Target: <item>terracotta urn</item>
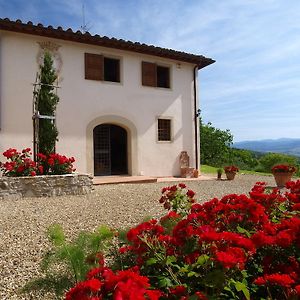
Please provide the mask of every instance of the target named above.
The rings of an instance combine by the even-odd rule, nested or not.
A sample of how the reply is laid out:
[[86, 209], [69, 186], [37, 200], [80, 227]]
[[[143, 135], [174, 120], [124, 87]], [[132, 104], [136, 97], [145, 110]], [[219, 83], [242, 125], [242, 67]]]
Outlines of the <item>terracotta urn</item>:
[[236, 172], [225, 172], [227, 179], [228, 180], [233, 180], [235, 178]]
[[273, 172], [273, 174], [277, 187], [281, 188], [285, 187], [286, 183], [291, 180], [292, 176], [293, 176], [294, 172]]

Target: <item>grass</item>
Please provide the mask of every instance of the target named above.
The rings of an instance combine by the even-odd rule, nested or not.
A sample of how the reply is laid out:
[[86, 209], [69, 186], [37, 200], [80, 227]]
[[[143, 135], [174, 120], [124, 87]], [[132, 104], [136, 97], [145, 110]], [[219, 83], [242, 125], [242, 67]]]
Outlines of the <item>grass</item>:
[[[217, 174], [217, 171], [219, 168], [211, 166], [205, 165], [201, 165], [200, 169], [201, 171], [201, 173], [212, 174]], [[269, 173], [258, 172], [246, 170], [240, 170], [239, 173], [248, 174], [257, 175], [270, 176], [273, 174]]]

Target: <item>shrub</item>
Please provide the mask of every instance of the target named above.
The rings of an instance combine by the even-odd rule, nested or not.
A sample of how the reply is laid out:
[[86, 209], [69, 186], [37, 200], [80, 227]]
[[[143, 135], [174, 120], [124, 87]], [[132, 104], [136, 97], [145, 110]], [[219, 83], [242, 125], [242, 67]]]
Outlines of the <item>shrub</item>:
[[292, 156], [287, 155], [278, 153], [269, 153], [260, 158], [259, 162], [261, 167], [260, 168], [261, 171], [266, 172], [270, 172], [272, 167], [275, 165], [280, 164], [285, 164], [292, 165], [296, 166], [298, 163], [297, 158]]
[[37, 153], [39, 168], [39, 174], [49, 174], [56, 175], [69, 174], [76, 170], [73, 166], [73, 164], [75, 161], [74, 157], [68, 158], [66, 156], [55, 153], [47, 155], [41, 154], [43, 153]]
[[30, 148], [23, 149], [22, 152], [18, 152], [16, 149], [10, 148], [4, 152], [2, 155], [6, 157], [8, 161], [4, 163], [0, 163], [0, 168], [4, 176], [10, 176], [14, 177], [23, 176], [35, 176], [36, 174], [36, 163], [29, 157], [32, 155], [31, 150]]
[[30, 148], [23, 149], [21, 153], [14, 148], [10, 148], [3, 153], [7, 160], [4, 164], [0, 162], [0, 169], [4, 176], [9, 176], [13, 177], [20, 176], [52, 175], [56, 175], [67, 174], [72, 173], [76, 169], [72, 166], [75, 160], [73, 157], [69, 158], [63, 155], [57, 153], [48, 155], [46, 155], [39, 153], [37, 154], [38, 158], [38, 162], [34, 162], [31, 158], [32, 153]]
[[113, 261], [90, 270], [85, 281], [79, 283], [67, 293], [66, 300], [81, 299], [249, 299], [296, 299], [300, 297], [300, 180], [287, 183], [287, 191], [282, 195], [278, 189], [270, 191], [266, 189], [265, 183], [257, 183], [248, 195], [231, 194], [219, 199], [215, 198], [208, 202], [201, 204], [194, 203], [194, 192], [186, 190], [185, 184], [162, 189], [162, 202], [169, 213], [158, 220], [152, 219], [138, 225], [128, 231], [124, 240], [120, 239], [120, 248]]

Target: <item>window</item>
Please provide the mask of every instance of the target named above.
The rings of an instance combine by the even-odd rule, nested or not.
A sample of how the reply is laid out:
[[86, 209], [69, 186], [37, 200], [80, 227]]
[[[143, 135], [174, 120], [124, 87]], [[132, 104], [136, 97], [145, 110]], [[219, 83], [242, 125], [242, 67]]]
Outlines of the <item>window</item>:
[[142, 85], [146, 86], [159, 87], [166, 88], [170, 88], [170, 67], [160, 66], [154, 63], [146, 62], [142, 62]]
[[171, 120], [169, 119], [158, 119], [158, 141], [171, 141]]
[[120, 61], [121, 60], [104, 57], [104, 80], [107, 81], [116, 82], [120, 82]]
[[85, 53], [85, 79], [102, 81], [119, 82], [120, 82], [120, 60], [111, 58], [105, 57], [102, 55], [87, 53]]

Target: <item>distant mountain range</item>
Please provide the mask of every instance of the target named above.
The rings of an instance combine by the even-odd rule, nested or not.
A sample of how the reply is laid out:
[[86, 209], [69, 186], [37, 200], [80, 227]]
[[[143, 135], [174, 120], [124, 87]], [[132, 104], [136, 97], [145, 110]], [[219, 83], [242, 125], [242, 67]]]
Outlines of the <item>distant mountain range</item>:
[[268, 152], [283, 153], [291, 155], [299, 156], [300, 158], [300, 138], [298, 139], [285, 138], [282, 138], [278, 139], [271, 139], [252, 141], [243, 141], [234, 143], [232, 147], [240, 149], [245, 149], [260, 152]]

